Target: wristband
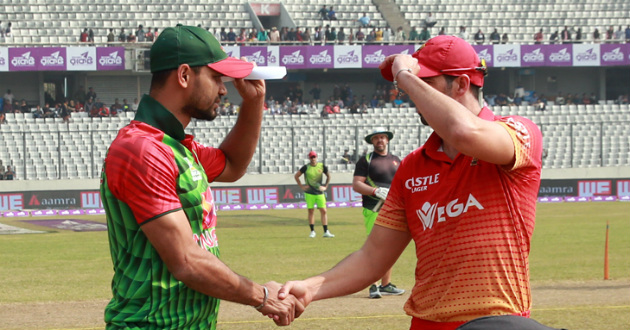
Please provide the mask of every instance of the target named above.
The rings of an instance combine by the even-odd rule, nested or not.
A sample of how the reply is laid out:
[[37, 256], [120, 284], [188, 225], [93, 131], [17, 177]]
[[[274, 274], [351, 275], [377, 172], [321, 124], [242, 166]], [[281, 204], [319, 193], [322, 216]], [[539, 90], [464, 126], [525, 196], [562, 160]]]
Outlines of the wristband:
[[397, 76], [402, 72], [406, 71], [410, 73], [412, 73], [412, 71], [410, 68], [406, 68], [404, 69], [400, 69], [394, 76], [393, 84], [395, 89], [396, 89], [398, 96], [402, 96], [402, 91], [401, 93], [398, 87], [398, 85]]
[[258, 310], [262, 309], [265, 305], [267, 301], [268, 297], [268, 290], [265, 285], [264, 287], [263, 285], [264, 295], [263, 301], [260, 305], [253, 307], [257, 310]]
[[376, 192], [378, 188], [374, 188], [371, 195], [374, 196], [376, 196]]

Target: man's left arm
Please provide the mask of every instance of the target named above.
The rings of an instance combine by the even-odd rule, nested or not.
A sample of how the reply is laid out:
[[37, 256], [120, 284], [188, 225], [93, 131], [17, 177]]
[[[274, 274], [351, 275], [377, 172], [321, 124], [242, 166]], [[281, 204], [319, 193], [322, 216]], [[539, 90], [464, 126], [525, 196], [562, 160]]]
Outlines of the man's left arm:
[[326, 181], [324, 186], [320, 186], [320, 190], [322, 191], [326, 191], [328, 187], [331, 180], [331, 174], [327, 167], [324, 173], [326, 176]]
[[263, 108], [266, 89], [264, 80], [253, 80], [235, 79], [233, 83], [243, 100], [236, 123], [219, 147], [225, 155], [226, 159], [226, 163], [225, 168], [215, 181], [224, 182], [232, 182], [237, 180], [242, 177], [245, 173], [257, 146], [260, 133], [263, 114]]

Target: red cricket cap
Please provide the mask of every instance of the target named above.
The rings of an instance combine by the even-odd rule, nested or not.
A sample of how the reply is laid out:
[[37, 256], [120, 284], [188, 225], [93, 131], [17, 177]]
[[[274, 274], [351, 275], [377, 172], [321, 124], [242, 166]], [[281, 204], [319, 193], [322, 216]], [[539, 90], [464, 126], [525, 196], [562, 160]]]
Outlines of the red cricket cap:
[[[459, 76], [466, 74], [470, 77], [471, 83], [477, 86], [482, 87], [484, 83], [484, 78], [487, 73], [487, 68], [484, 61], [480, 61], [479, 57], [473, 47], [467, 42], [459, 37], [447, 35], [441, 35], [430, 39], [411, 56], [417, 59], [421, 68], [418, 74], [419, 78], [425, 78], [443, 75]], [[391, 71], [391, 67], [382, 70], [383, 77], [389, 81], [393, 81], [393, 76]]]
[[314, 156], [317, 157], [317, 153], [314, 151], [310, 151], [308, 155], [308, 158], [310, 158]]

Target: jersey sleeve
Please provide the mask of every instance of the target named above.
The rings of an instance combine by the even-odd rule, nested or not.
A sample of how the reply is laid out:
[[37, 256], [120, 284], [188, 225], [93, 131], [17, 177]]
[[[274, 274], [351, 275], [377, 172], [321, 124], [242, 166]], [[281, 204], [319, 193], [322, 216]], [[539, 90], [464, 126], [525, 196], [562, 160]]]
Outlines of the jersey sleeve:
[[383, 205], [378, 214], [375, 224], [388, 228], [400, 231], [409, 231], [405, 210], [405, 191], [403, 178], [406, 176], [401, 175], [401, 168], [403, 168], [403, 163], [394, 177], [386, 200]]
[[193, 148], [196, 153], [199, 160], [204, 169], [208, 179], [208, 182], [213, 182], [216, 177], [220, 175], [224, 170], [226, 166], [226, 160], [225, 155], [222, 150], [212, 147], [204, 146], [195, 142]]
[[298, 170], [303, 174], [306, 173], [307, 167], [308, 166], [304, 165]]
[[355, 168], [353, 176], [358, 176], [367, 177], [368, 175], [368, 163], [365, 157], [360, 157], [355, 166]]
[[509, 116], [500, 119], [499, 123], [507, 130], [511, 137], [514, 145], [515, 153], [515, 161], [511, 169], [512, 170], [528, 167], [542, 167], [542, 135], [537, 125], [529, 120], [525, 118], [517, 116]]
[[158, 140], [142, 137], [134, 137], [136, 138], [123, 140], [111, 146], [105, 162], [105, 172], [109, 189], [115, 197], [129, 206], [139, 224], [140, 224], [182, 207], [175, 189], [177, 176], [179, 172], [174, 160], [174, 156], [172, 150]]

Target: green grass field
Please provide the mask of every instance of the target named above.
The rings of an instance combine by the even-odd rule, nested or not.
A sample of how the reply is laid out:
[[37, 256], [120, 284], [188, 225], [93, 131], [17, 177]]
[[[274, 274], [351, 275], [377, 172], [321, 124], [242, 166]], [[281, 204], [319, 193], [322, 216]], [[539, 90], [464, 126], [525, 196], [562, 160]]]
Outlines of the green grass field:
[[[365, 236], [359, 209], [329, 209], [330, 230], [338, 237], [331, 239], [321, 239], [321, 225], [316, 227], [319, 237], [309, 240], [305, 210], [261, 211], [226, 211], [220, 213], [218, 234], [223, 260], [235, 271], [262, 283], [272, 280], [280, 282], [307, 277], [329, 269], [344, 257], [361, 246]], [[32, 303], [103, 300], [110, 298], [111, 264], [106, 232], [76, 232], [59, 230], [54, 233], [18, 235], [0, 235], [0, 307]], [[539, 204], [536, 228], [533, 239], [530, 260], [532, 286], [555, 287], [573, 283], [582, 284], [585, 292], [604, 284], [604, 249], [606, 222], [610, 223], [610, 278], [627, 284], [630, 279], [630, 203], [614, 202], [576, 203]], [[533, 317], [545, 324], [570, 329], [630, 329], [630, 287], [624, 285], [619, 288], [619, 294], [628, 297], [621, 305], [617, 301], [579, 304], [574, 301], [563, 303], [561, 296], [557, 305], [537, 309], [535, 294]], [[409, 319], [403, 316], [393, 317], [375, 314], [367, 318], [338, 318], [298, 321], [291, 329], [408, 329]], [[399, 287], [412, 288], [415, 255], [411, 244], [395, 266], [393, 280]], [[274, 329], [270, 322], [246, 326], [238, 322], [220, 322], [219, 329]], [[21, 222], [15, 218], [0, 218], [1, 223], [37, 230], [46, 230], [41, 227]], [[84, 216], [79, 218], [104, 221], [103, 217]], [[72, 329], [88, 329], [79, 325]], [[0, 320], [0, 329], [5, 329]]]

